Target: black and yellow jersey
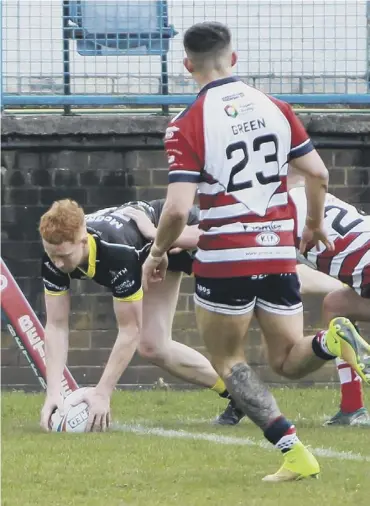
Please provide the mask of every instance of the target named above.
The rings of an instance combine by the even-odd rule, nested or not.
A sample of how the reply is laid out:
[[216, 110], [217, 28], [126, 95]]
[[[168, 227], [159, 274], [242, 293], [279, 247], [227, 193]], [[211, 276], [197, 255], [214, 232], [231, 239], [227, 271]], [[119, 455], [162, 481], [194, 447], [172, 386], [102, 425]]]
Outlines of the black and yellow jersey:
[[[165, 200], [155, 200], [150, 202], [140, 201], [130, 202], [119, 207], [106, 208], [86, 216], [89, 246], [89, 257], [87, 265], [79, 267], [70, 274], [63, 273], [53, 264], [48, 255], [44, 254], [42, 262], [42, 275], [46, 293], [53, 295], [60, 295], [66, 293], [69, 289], [71, 279], [91, 279], [99, 284], [109, 288], [115, 298], [128, 301], [142, 299], [141, 278], [141, 268], [149, 252], [152, 242], [148, 241], [140, 232], [133, 220], [123, 214], [123, 209], [128, 206], [135, 207], [145, 212], [157, 228]], [[192, 274], [193, 251], [184, 251], [178, 254], [169, 255], [169, 270]], [[189, 213], [188, 225], [198, 224], [199, 218], [198, 208], [194, 206]]]

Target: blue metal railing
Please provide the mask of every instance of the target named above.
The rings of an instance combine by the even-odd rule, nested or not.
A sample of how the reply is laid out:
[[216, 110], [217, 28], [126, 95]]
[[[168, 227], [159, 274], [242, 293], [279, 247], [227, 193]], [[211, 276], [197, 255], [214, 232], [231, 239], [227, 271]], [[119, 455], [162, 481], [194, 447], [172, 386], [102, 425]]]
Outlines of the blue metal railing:
[[2, 102], [3, 106], [65, 106], [69, 111], [72, 106], [155, 106], [186, 105], [194, 99], [196, 87], [182, 65], [183, 54], [182, 37], [184, 30], [196, 21], [215, 20], [227, 23], [233, 33], [233, 43], [239, 55], [236, 73], [252, 85], [292, 103], [309, 104], [328, 104], [332, 103], [359, 104], [370, 104], [370, 0], [247, 0], [93, 0], [87, 1], [33, 0], [2, 0], [2, 29]]

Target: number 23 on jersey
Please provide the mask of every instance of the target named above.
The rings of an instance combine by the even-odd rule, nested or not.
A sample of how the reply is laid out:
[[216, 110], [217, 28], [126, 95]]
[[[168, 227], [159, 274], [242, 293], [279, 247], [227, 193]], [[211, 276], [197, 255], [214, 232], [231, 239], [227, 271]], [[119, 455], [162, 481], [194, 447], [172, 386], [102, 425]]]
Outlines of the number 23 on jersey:
[[244, 204], [252, 211], [261, 216], [265, 214], [271, 198], [281, 183], [278, 155], [279, 146], [277, 137], [273, 134], [268, 134], [254, 138], [251, 147], [243, 140], [229, 144], [226, 149], [226, 159], [231, 162], [229, 179], [226, 190], [240, 202]]

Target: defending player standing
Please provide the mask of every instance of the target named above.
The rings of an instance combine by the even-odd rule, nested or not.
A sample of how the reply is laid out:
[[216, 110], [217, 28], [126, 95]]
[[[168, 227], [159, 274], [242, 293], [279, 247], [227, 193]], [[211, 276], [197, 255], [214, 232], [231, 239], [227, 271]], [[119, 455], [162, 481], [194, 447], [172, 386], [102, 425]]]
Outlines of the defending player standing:
[[[41, 218], [40, 231], [46, 253], [42, 261], [42, 274], [44, 282], [47, 320], [45, 330], [45, 345], [47, 376], [47, 394], [41, 417], [41, 426], [48, 431], [49, 419], [55, 407], [61, 407], [60, 388], [63, 369], [66, 363], [68, 348], [70, 301], [69, 287], [71, 279], [91, 279], [111, 290], [118, 331], [117, 339], [98, 385], [90, 389], [80, 400], [85, 400], [89, 405], [89, 419], [87, 430], [93, 427], [104, 430], [109, 423], [110, 397], [119, 379], [131, 360], [136, 348], [143, 357], [186, 381], [211, 388], [224, 397], [228, 396], [224, 382], [218, 376], [207, 359], [203, 355], [181, 343], [172, 340], [171, 333], [181, 280], [182, 272], [191, 273], [193, 258], [190, 252], [184, 251], [176, 255], [170, 255], [170, 270], [165, 283], [154, 287], [143, 296], [141, 285], [141, 266], [149, 251], [150, 243], [139, 231], [136, 224], [128, 215], [132, 206], [146, 214], [148, 223], [155, 229], [162, 211], [163, 201], [157, 200], [150, 203], [137, 202], [96, 212], [85, 217], [83, 210], [76, 202], [69, 200], [56, 201]], [[198, 210], [194, 207], [187, 216], [189, 225], [175, 246], [194, 249], [194, 232], [188, 233], [191, 228], [198, 229]]]
[[301, 249], [309, 242], [323, 241], [330, 250], [332, 246], [323, 228], [324, 203], [329, 174], [302, 126], [288, 104], [273, 99], [232, 76], [232, 68], [237, 58], [231, 47], [231, 36], [227, 27], [218, 23], [199, 23], [187, 30], [184, 37], [186, 56], [184, 64], [201, 88], [196, 101], [172, 121], [166, 132], [165, 143], [170, 166], [167, 197], [154, 244], [143, 267], [143, 285], [146, 290], [150, 282], [160, 282], [164, 277], [167, 266], [167, 250], [184, 228], [198, 185], [200, 202], [200, 227], [204, 232], [200, 239], [193, 268], [196, 278], [195, 302], [198, 327], [210, 354], [213, 365], [223, 379], [240, 410], [262, 429], [266, 438], [283, 452], [284, 463], [277, 473], [265, 477], [265, 481], [287, 481], [318, 475], [319, 466], [315, 458], [298, 439], [294, 426], [282, 415], [272, 395], [245, 361], [244, 350], [245, 339], [252, 316], [256, 314], [266, 340], [270, 362], [277, 373], [295, 379], [322, 366], [328, 351], [337, 355], [346, 354], [358, 370], [360, 359], [352, 350], [361, 340], [350, 322], [340, 320], [333, 323], [330, 330], [309, 339], [303, 339], [303, 316], [296, 269], [296, 256], [293, 233], [294, 223], [292, 206], [288, 204], [286, 181], [288, 159], [307, 176], [308, 215], [302, 237]]

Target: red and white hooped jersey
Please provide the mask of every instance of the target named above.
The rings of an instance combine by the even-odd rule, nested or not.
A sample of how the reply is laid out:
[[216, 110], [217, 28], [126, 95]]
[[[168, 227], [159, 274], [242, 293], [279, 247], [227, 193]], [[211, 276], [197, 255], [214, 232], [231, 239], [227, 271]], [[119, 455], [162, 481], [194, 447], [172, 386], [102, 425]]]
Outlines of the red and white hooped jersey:
[[[322, 243], [318, 250], [315, 246], [307, 250], [303, 258], [298, 257], [303, 263], [307, 263], [311, 266], [324, 273], [340, 280], [353, 288], [361, 295], [364, 289], [370, 285], [370, 216], [361, 214], [355, 207], [343, 201], [328, 193], [325, 200], [325, 226], [330, 238], [334, 243], [335, 251], [328, 251]], [[307, 203], [304, 186], [290, 189], [289, 195], [296, 208], [296, 244], [298, 248], [305, 222], [307, 211]]]
[[234, 77], [230, 77], [212, 82], [202, 89], [194, 103], [172, 120], [166, 131], [165, 142], [169, 165], [169, 182], [193, 182], [198, 184], [200, 209], [200, 227], [204, 232], [199, 241], [194, 268], [195, 275], [205, 277], [225, 278], [265, 274], [295, 272], [296, 258], [293, 233], [294, 229], [293, 209], [288, 200], [286, 181], [288, 161], [304, 155], [314, 149], [305, 129], [288, 104], [268, 96]]

